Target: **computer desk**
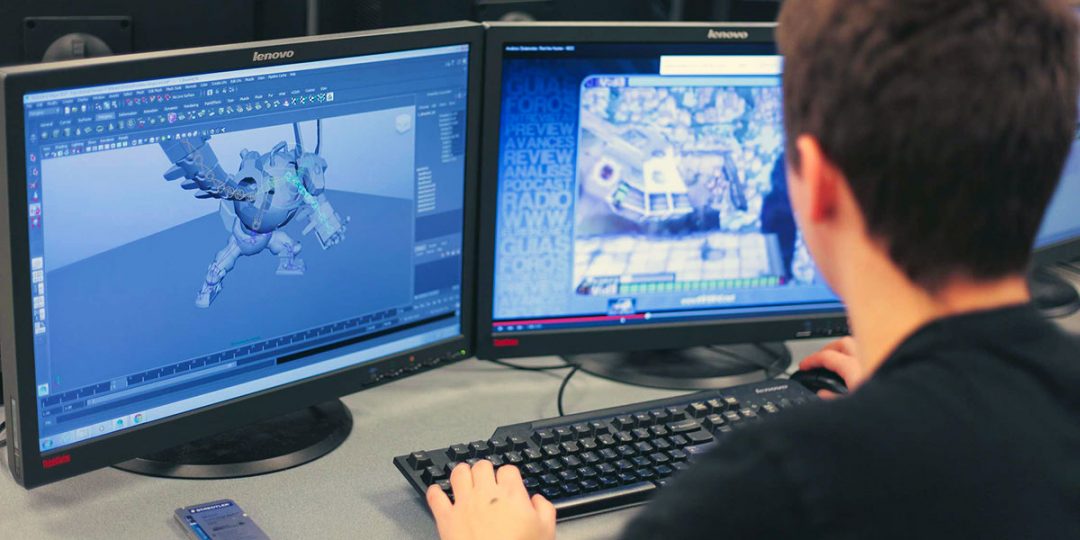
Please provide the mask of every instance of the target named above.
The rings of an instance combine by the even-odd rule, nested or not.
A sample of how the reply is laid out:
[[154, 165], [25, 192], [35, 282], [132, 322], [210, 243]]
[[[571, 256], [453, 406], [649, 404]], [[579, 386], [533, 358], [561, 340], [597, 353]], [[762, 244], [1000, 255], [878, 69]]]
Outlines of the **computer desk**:
[[[434, 538], [437, 532], [424, 504], [391, 463], [391, 457], [414, 450], [437, 448], [487, 437], [498, 426], [556, 415], [555, 395], [564, 372], [523, 372], [472, 359], [343, 398], [354, 416], [354, 431], [343, 445], [325, 457], [295, 469], [257, 477], [215, 481], [174, 480], [145, 477], [108, 468], [27, 492], [12, 481], [5, 462], [0, 473], [0, 538], [25, 539], [184, 539], [172, 516], [174, 508], [225, 498], [234, 498], [273, 539], [391, 539]], [[578, 372], [567, 387], [564, 404], [569, 413], [676, 395], [681, 393], [627, 386]], [[558, 535], [561, 540], [613, 538], [638, 508], [559, 523]], [[795, 359], [800, 359], [825, 343], [823, 339], [790, 343]], [[1080, 334], [1080, 314], [1060, 321], [1071, 332]], [[544, 365], [544, 358], [525, 361]]]

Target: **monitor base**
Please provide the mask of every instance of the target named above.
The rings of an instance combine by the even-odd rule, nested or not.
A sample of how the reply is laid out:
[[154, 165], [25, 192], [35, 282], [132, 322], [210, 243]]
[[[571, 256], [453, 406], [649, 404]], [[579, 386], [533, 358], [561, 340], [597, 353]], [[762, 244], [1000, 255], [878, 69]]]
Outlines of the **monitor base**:
[[633, 352], [627, 353], [604, 353], [563, 356], [568, 363], [579, 366], [582, 371], [615, 381], [635, 385], [678, 390], [695, 390], [720, 388], [760, 381], [773, 377], [787, 370], [792, 360], [790, 352], [783, 343], [745, 344], [720, 347], [697, 347], [685, 349]]
[[347, 407], [339, 400], [335, 399], [315, 406], [299, 410], [234, 430], [198, 440], [153, 454], [113, 465], [118, 469], [151, 476], [190, 479], [220, 479], [260, 475], [292, 468], [322, 457], [336, 448], [346, 439], [352, 428], [352, 417]]
[[1075, 286], [1065, 279], [1044, 267], [1037, 267], [1029, 275], [1028, 281], [1031, 292], [1033, 305], [1047, 318], [1061, 318], [1080, 311], [1080, 295]]

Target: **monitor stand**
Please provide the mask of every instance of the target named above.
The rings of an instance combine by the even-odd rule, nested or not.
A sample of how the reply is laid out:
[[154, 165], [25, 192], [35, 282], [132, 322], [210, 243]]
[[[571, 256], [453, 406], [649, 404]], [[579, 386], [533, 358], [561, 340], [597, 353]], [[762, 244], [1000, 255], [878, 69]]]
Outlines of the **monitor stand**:
[[114, 465], [118, 469], [151, 476], [190, 479], [220, 479], [259, 475], [295, 467], [314, 460], [332, 451], [346, 439], [352, 428], [352, 417], [346, 406], [338, 399], [330, 401], [162, 451]]
[[1080, 295], [1074, 285], [1064, 278], [1054, 273], [1042, 265], [1034, 269], [1029, 275], [1029, 283], [1033, 304], [1046, 318], [1058, 318], [1068, 316], [1080, 310]]
[[695, 390], [721, 388], [765, 380], [786, 371], [790, 365], [792, 358], [789, 349], [782, 343], [726, 345], [669, 350], [571, 355], [563, 357], [568, 363], [579, 366], [582, 371], [608, 379], [633, 385], [682, 390]]

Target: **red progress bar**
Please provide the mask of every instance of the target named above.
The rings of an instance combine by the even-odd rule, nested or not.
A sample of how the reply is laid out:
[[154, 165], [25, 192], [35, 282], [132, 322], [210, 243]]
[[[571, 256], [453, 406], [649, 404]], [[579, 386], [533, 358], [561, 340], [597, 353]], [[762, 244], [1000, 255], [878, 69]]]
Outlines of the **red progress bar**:
[[558, 324], [567, 323], [598, 322], [628, 320], [641, 320], [646, 318], [646, 314], [630, 314], [619, 316], [598, 316], [580, 317], [560, 318], [540, 319], [509, 321], [493, 322], [493, 326], [497, 327], [536, 324]]

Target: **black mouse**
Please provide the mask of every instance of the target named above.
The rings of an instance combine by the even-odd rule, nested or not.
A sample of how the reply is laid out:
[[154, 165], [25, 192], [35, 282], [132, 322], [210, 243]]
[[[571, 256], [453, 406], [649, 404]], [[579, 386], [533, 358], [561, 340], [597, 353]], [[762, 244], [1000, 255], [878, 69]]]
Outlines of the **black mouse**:
[[807, 370], [799, 371], [791, 375], [790, 379], [799, 383], [811, 391], [815, 393], [820, 390], [827, 390], [840, 395], [844, 395], [848, 393], [848, 389], [842, 378], [834, 372], [824, 368], [815, 368]]

